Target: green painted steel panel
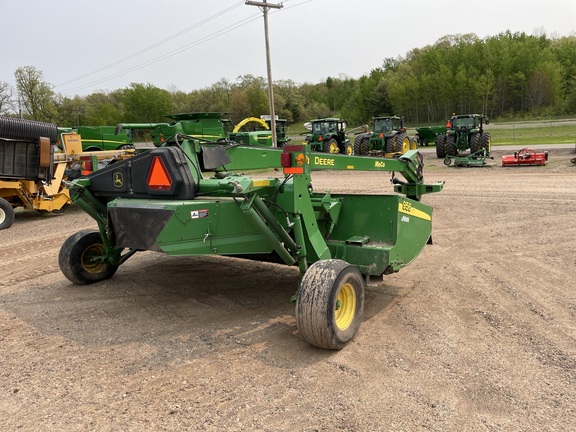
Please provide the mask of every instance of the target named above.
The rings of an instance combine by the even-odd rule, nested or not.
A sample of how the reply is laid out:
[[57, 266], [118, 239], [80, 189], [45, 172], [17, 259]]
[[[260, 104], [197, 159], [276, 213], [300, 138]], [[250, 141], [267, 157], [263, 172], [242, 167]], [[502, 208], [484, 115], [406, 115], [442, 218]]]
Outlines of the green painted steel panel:
[[145, 206], [150, 209], [157, 209], [172, 210], [175, 214], [166, 224], [156, 239], [156, 246], [164, 252], [170, 255], [201, 255], [208, 254], [231, 255], [263, 253], [269, 253], [273, 250], [262, 234], [243, 213], [238, 203], [231, 199], [224, 198], [183, 201], [119, 199], [112, 201], [109, 206], [123, 206], [140, 207]]

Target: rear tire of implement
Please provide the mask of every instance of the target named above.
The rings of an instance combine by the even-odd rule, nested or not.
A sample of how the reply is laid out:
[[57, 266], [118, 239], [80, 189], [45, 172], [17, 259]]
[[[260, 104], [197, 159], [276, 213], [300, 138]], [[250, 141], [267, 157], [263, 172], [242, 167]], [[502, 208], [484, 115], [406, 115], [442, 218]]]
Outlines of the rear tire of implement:
[[12, 206], [8, 201], [3, 198], [0, 198], [0, 230], [6, 229], [10, 227], [13, 223], [15, 218], [14, 210]]
[[104, 256], [105, 252], [100, 232], [96, 230], [88, 229], [79, 232], [69, 237], [63, 244], [60, 250], [58, 259], [60, 269], [67, 279], [76, 284], [84, 285], [98, 282], [112, 277], [119, 267], [106, 262], [93, 261], [92, 258]]
[[353, 339], [362, 322], [364, 307], [364, 284], [359, 270], [354, 266], [342, 260], [334, 259], [318, 261], [308, 268], [302, 279], [296, 304], [295, 313], [298, 329], [306, 341], [317, 347], [325, 349], [341, 349]]

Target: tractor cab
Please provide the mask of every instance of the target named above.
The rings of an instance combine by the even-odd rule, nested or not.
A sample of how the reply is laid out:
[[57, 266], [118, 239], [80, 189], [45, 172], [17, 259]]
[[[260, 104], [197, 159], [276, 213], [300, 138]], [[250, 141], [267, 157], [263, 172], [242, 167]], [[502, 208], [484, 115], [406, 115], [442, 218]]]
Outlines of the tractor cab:
[[484, 123], [489, 125], [489, 118], [478, 114], [468, 114], [466, 115], [453, 115], [450, 120], [451, 125], [451, 129], [455, 131], [471, 131], [476, 129], [481, 130]]
[[374, 130], [373, 128], [374, 133], [383, 133], [385, 134], [391, 131], [395, 131], [397, 132], [403, 130], [403, 120], [399, 117], [375, 117], [374, 120]]

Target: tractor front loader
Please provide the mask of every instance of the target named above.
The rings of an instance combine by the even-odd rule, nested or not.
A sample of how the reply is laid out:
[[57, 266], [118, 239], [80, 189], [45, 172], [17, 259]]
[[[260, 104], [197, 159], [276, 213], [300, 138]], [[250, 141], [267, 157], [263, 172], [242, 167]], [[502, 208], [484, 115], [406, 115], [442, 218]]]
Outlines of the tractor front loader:
[[[285, 145], [282, 149], [202, 143], [188, 136], [180, 136], [172, 143], [135, 156], [128, 161], [119, 162], [71, 183], [72, 200], [96, 220], [99, 230], [82, 230], [64, 241], [59, 255], [59, 265], [64, 275], [73, 283], [88, 284], [110, 278], [129, 257], [141, 250], [149, 250], [177, 256], [222, 255], [278, 262], [298, 267], [301, 277], [295, 296], [297, 325], [303, 338], [313, 345], [327, 349], [341, 349], [352, 339], [361, 325], [364, 307], [365, 280], [396, 272], [413, 261], [431, 238], [432, 208], [419, 200], [423, 194], [440, 191], [444, 183], [423, 184], [423, 156], [411, 150], [397, 160], [312, 152], [309, 145]], [[313, 190], [311, 171], [326, 170], [361, 170], [391, 172], [396, 194], [384, 195], [336, 194]], [[283, 176], [257, 179], [237, 172], [267, 168], [282, 169]]]

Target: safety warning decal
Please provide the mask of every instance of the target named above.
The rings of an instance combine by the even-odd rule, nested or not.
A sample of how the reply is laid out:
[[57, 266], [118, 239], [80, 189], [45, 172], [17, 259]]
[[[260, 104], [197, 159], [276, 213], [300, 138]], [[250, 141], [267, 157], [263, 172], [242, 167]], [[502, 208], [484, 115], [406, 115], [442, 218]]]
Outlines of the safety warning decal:
[[201, 210], [192, 210], [191, 213], [191, 219], [194, 219], [205, 218], [209, 216], [209, 212], [208, 209], [203, 209]]

